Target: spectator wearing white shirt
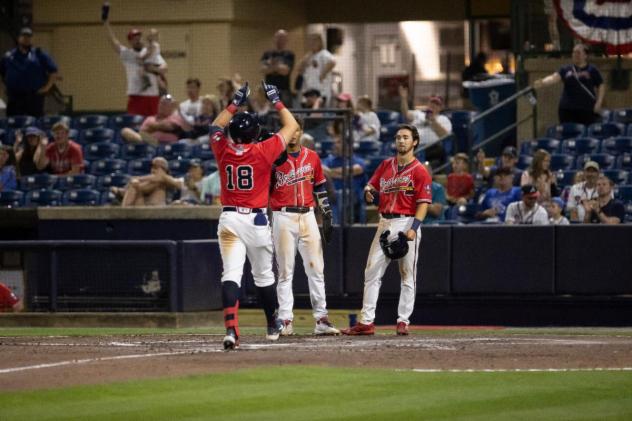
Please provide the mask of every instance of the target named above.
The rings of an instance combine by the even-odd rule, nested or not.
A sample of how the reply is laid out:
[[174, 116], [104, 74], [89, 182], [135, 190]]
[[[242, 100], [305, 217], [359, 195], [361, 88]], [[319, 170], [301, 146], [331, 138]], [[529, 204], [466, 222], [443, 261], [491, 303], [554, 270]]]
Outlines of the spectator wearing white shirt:
[[549, 223], [552, 225], [569, 225], [570, 223], [568, 219], [563, 215], [564, 206], [564, 202], [560, 197], [555, 197], [551, 199], [551, 201], [547, 203], [547, 211], [549, 215]]
[[357, 100], [356, 107], [356, 114], [359, 118], [357, 123], [357, 127], [354, 131], [354, 139], [357, 141], [368, 141], [379, 142], [381, 124], [377, 115], [374, 111], [372, 106], [372, 102], [368, 96], [362, 96]]
[[324, 44], [320, 34], [310, 34], [308, 37], [308, 45], [310, 50], [303, 58], [299, 64], [297, 72], [303, 76], [302, 93], [312, 90], [317, 90], [323, 99], [323, 103], [327, 106], [330, 102], [332, 94], [332, 71], [336, 64], [334, 57], [328, 50], [324, 48]]
[[540, 225], [549, 225], [549, 220], [548, 213], [537, 201], [540, 194], [535, 186], [529, 184], [522, 186], [522, 200], [510, 204], [507, 209], [505, 220], [505, 224]]
[[179, 110], [182, 117], [191, 125], [195, 125], [196, 117], [200, 115], [202, 111], [202, 100], [200, 97], [200, 93], [201, 83], [199, 79], [195, 78], [189, 78], [186, 82], [187, 99], [179, 104]]
[[594, 161], [587, 161], [584, 166], [584, 175], [585, 181], [573, 185], [570, 190], [567, 203], [567, 209], [571, 221], [576, 222], [583, 222], [586, 211], [585, 208], [585, 203], [594, 200], [598, 197], [597, 188], [597, 181], [600, 174], [600, 168], [598, 163]]

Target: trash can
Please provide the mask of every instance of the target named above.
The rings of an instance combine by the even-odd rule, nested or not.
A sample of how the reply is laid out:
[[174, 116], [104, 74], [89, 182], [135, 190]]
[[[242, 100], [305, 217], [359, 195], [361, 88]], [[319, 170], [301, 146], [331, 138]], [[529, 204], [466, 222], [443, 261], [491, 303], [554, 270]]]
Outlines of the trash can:
[[[494, 77], [487, 80], [478, 82], [470, 81], [463, 82], [463, 87], [468, 90], [470, 100], [478, 111], [484, 111], [492, 107], [512, 95], [516, 93], [516, 85], [513, 77]], [[500, 108], [476, 123], [474, 129], [474, 144], [477, 144], [497, 133], [506, 127], [516, 122], [516, 103], [514, 102]], [[503, 147], [516, 144], [516, 130], [514, 129], [484, 147], [486, 154], [493, 156], [498, 156]]]

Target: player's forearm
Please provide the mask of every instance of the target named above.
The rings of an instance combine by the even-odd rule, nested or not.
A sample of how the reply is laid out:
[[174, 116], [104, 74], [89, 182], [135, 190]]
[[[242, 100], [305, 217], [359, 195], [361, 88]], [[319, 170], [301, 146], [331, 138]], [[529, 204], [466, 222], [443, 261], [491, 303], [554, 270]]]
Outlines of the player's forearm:
[[422, 221], [424, 220], [427, 214], [429, 204], [427, 203], [418, 203], [415, 215], [415, 219]]

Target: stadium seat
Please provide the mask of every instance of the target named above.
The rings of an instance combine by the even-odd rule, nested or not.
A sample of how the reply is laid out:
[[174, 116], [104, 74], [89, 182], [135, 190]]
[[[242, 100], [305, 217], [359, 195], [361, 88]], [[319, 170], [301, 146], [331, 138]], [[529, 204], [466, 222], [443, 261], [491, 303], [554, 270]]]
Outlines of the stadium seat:
[[104, 142], [111, 142], [115, 139], [115, 134], [114, 130], [107, 128], [96, 128], [94, 129], [86, 129], [81, 131], [80, 138], [80, 142], [84, 144], [88, 144]]
[[108, 174], [110, 175], [105, 175], [98, 178], [97, 183], [97, 188], [101, 190], [109, 190], [110, 187], [125, 187], [129, 181], [131, 177], [126, 174]]
[[520, 141], [519, 151], [519, 155], [532, 155], [534, 150], [535, 140], [527, 139]]
[[557, 139], [551, 138], [539, 138], [535, 140], [535, 145], [533, 145], [533, 151], [540, 149], [544, 149], [551, 154], [560, 152], [561, 141]]
[[632, 171], [632, 154], [628, 153], [625, 153], [617, 158], [616, 167], [618, 169], [623, 169]]
[[632, 122], [632, 108], [629, 108], [625, 109], [620, 109], [613, 111], [612, 116], [612, 121], [615, 122], [626, 124], [631, 124]]
[[211, 148], [209, 144], [208, 143], [205, 143], [197, 145], [193, 148], [192, 154], [192, 157], [202, 160], [206, 160], [213, 159], [215, 158]]
[[629, 172], [626, 170], [610, 169], [612, 170], [604, 170], [603, 173], [606, 176], [610, 179], [616, 184], [627, 184], [628, 182], [629, 176]]
[[71, 117], [64, 115], [51, 115], [47, 116], [44, 116], [39, 119], [38, 124], [41, 130], [46, 131], [51, 130], [52, 126], [57, 123], [61, 122], [65, 123], [68, 127], [71, 127], [72, 120]]
[[117, 199], [113, 192], [109, 191], [102, 191], [99, 200], [99, 204], [102, 205], [111, 205], [117, 202]]
[[615, 187], [615, 191], [614, 193], [616, 198], [617, 198], [625, 203], [629, 203], [632, 202], [632, 185], [623, 185]]
[[632, 137], [632, 123], [629, 123], [627, 127], [627, 131], [626, 135], [630, 137]]
[[600, 113], [601, 117], [601, 122], [603, 123], [607, 123], [612, 121], [613, 112], [611, 110], [607, 109], [602, 109]]
[[331, 152], [333, 148], [334, 142], [329, 140], [324, 140], [320, 142], [316, 142], [315, 146], [317, 150], [321, 150], [320, 151], [319, 155], [322, 157], [326, 157]]
[[24, 192], [17, 190], [8, 190], [6, 191], [0, 191], [0, 207], [7, 208], [18, 208], [22, 206], [24, 199]]
[[218, 170], [217, 164], [215, 160], [204, 160], [206, 161], [202, 161], [202, 165], [203, 171], [205, 175], [208, 175]]
[[62, 192], [57, 190], [48, 189], [30, 190], [26, 195], [25, 206], [29, 207], [48, 206], [61, 206], [62, 202]]
[[88, 174], [77, 174], [75, 175], [64, 176], [58, 177], [57, 188], [62, 190], [83, 189], [89, 189], [95, 187], [96, 178], [94, 175]]
[[367, 158], [367, 163], [365, 169], [366, 174], [370, 176], [374, 173], [377, 168], [387, 157], [383, 156], [375, 156]]
[[581, 137], [585, 135], [585, 126], [581, 124], [577, 123], [563, 123], [563, 124], [552, 126], [547, 129], [546, 136], [551, 138], [555, 138], [561, 140], [572, 138]]
[[62, 202], [64, 206], [95, 206], [99, 204], [101, 195], [98, 191], [90, 189], [77, 189], [75, 190], [71, 190], [64, 193], [62, 198]]
[[362, 157], [374, 154], [380, 150], [381, 144], [373, 141], [362, 141], [357, 143], [357, 147], [354, 147], [355, 152]]
[[153, 158], [156, 153], [156, 149], [152, 146], [148, 144], [140, 143], [130, 143], [122, 145], [121, 152], [121, 158], [128, 160], [143, 158]]
[[613, 138], [605, 139], [602, 144], [602, 152], [618, 155], [625, 153], [632, 153], [632, 136], [624, 137], [622, 136]]
[[175, 143], [173, 144], [159, 145], [157, 152], [157, 156], [161, 156], [168, 160], [171, 160], [183, 158], [190, 158], [191, 154], [192, 147], [187, 144], [183, 143]]
[[25, 128], [29, 126], [34, 126], [37, 124], [37, 120], [35, 117], [27, 115], [19, 115], [7, 117], [6, 122], [6, 128], [14, 130], [15, 129], [21, 129]]
[[116, 173], [120, 173], [125, 172], [127, 165], [126, 161], [118, 159], [103, 159], [92, 162], [90, 169], [90, 173], [94, 175], [101, 176]]
[[5, 144], [5, 145], [8, 144], [7, 137], [8, 139], [8, 132], [6, 129], [2, 128], [0, 128], [0, 143]]
[[563, 188], [567, 186], [573, 185], [573, 181], [577, 171], [575, 170], [565, 170], [567, 171], [561, 170], [563, 171], [558, 171], [556, 172], [557, 182], [558, 187]]
[[598, 139], [586, 137], [582, 137], [580, 138], [568, 139], [563, 141], [561, 151], [565, 153], [577, 155], [590, 154], [599, 152], [601, 141]]
[[610, 154], [604, 153], [598, 153], [600, 154], [581, 155], [577, 157], [577, 169], [583, 169], [583, 165], [589, 160], [595, 161], [599, 164], [601, 171], [611, 169], [615, 166], [616, 160], [616, 156]]
[[455, 136], [455, 142], [452, 149], [456, 152], [467, 152], [469, 143], [469, 129], [471, 118], [475, 116], [477, 112], [466, 110], [450, 110], [442, 112], [442, 114], [447, 116], [450, 120], [452, 124], [452, 131]]
[[20, 177], [20, 189], [26, 191], [30, 190], [47, 189], [51, 189], [55, 185], [57, 181], [57, 177], [53, 175], [45, 173], [40, 174], [36, 174]]
[[169, 167], [171, 174], [175, 177], [179, 177], [184, 176], [187, 172], [189, 168], [190, 162], [193, 160], [186, 158], [181, 159], [176, 159], [169, 161]]
[[152, 159], [146, 158], [140, 158], [142, 159], [137, 159], [130, 161], [128, 165], [127, 172], [132, 175], [138, 176], [139, 175], [145, 175], [150, 173]]
[[74, 119], [74, 127], [81, 130], [99, 128], [106, 128], [108, 123], [108, 117], [104, 115], [95, 114], [91, 115], [84, 115]]
[[85, 158], [91, 161], [109, 158], [114, 158], [118, 157], [119, 153], [120, 146], [118, 144], [106, 142], [101, 142], [99, 143], [89, 144], [84, 147], [84, 154]]
[[377, 109], [376, 113], [380, 121], [381, 125], [393, 124], [397, 124], [401, 122], [401, 113], [393, 110]]
[[621, 136], [625, 135], [625, 125], [621, 123], [616, 123], [612, 122], [610, 123], [597, 123], [593, 124], [588, 127], [587, 136], [603, 140], [604, 139], [617, 136]]
[[569, 170], [573, 168], [573, 166], [575, 159], [573, 155], [567, 154], [551, 154], [551, 162], [550, 167], [551, 171], [565, 170]]
[[116, 131], [120, 131], [121, 129], [126, 127], [138, 130], [144, 120], [144, 117], [140, 115], [126, 114], [119, 114], [111, 117], [108, 124], [110, 128]]
[[524, 170], [528, 168], [531, 164], [533, 160], [533, 157], [528, 155], [520, 155], [516, 164], [516, 167], [522, 170]]

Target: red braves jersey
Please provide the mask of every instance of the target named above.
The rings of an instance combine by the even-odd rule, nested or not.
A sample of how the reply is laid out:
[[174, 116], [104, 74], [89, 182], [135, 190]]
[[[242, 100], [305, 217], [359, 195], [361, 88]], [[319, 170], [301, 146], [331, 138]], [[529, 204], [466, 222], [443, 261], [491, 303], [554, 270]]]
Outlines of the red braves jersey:
[[270, 197], [270, 205], [273, 210], [278, 210], [282, 207], [289, 206], [295, 206], [314, 207], [313, 188], [326, 182], [322, 169], [321, 161], [317, 153], [307, 148], [303, 147], [299, 152], [297, 157], [294, 157], [289, 153], [286, 161], [275, 169], [274, 178], [274, 189]]
[[268, 206], [271, 169], [274, 161], [285, 148], [285, 140], [278, 133], [261, 142], [248, 144], [236, 144], [226, 138], [221, 128], [211, 127], [210, 144], [217, 161], [220, 173], [221, 187], [221, 205], [254, 208], [264, 208]]
[[391, 213], [409, 215], [415, 215], [418, 203], [432, 203], [431, 187], [432, 181], [430, 175], [422, 164], [416, 159], [407, 165], [400, 171], [398, 169], [397, 159], [393, 157], [382, 162], [369, 181], [369, 185], [379, 192], [379, 213]]
[[80, 145], [71, 140], [68, 141], [68, 146], [64, 152], [61, 154], [54, 142], [50, 144], [46, 147], [45, 153], [50, 162], [51, 171], [58, 175], [67, 173], [71, 170], [73, 165], [80, 165], [83, 171], [83, 153]]
[[11, 310], [15, 304], [19, 301], [15, 295], [8, 287], [1, 283], [0, 284], [0, 312], [3, 311]]

